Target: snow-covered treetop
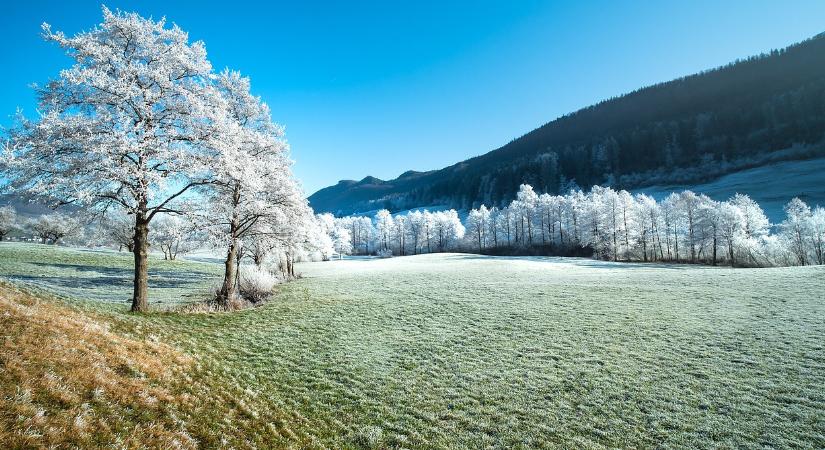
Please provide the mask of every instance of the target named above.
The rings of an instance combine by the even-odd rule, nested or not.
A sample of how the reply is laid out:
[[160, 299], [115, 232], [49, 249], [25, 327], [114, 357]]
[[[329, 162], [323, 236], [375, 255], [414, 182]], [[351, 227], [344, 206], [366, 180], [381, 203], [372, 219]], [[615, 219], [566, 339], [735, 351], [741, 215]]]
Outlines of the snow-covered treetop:
[[176, 26], [168, 27], [164, 19], [153, 21], [133, 13], [113, 12], [103, 7], [103, 23], [93, 29], [70, 37], [60, 32], [53, 32], [48, 24], [43, 24], [44, 38], [61, 46], [75, 62], [71, 67], [61, 71], [58, 78], [37, 89], [40, 107], [39, 121], [29, 121], [21, 115], [3, 157], [16, 187], [62, 203], [74, 203], [95, 206], [118, 204], [130, 212], [142, 210], [150, 215], [171, 208], [171, 203], [193, 185], [201, 182], [209, 170], [209, 141], [226, 122], [224, 101], [210, 80], [214, 76], [202, 42], [189, 43], [187, 34]]

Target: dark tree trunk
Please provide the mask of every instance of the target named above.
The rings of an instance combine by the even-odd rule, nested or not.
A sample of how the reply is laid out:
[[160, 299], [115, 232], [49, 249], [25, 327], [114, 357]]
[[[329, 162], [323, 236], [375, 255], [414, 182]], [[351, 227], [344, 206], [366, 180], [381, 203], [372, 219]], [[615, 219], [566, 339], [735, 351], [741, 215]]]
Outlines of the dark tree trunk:
[[229, 246], [225, 263], [225, 270], [223, 283], [218, 301], [221, 306], [228, 306], [231, 299], [235, 297], [236, 293], [236, 277], [237, 267], [236, 263], [237, 253], [237, 240], [233, 239]]
[[[225, 262], [225, 267], [224, 278], [219, 297], [217, 300], [219, 306], [227, 307], [230, 301], [236, 297], [236, 290], [237, 264], [236, 259], [238, 255], [238, 239], [237, 235], [239, 226], [239, 219], [237, 213], [233, 212], [229, 231], [230, 241]], [[233, 206], [237, 206], [240, 201], [240, 186], [235, 186], [233, 193]]]
[[717, 238], [718, 237], [714, 236], [713, 241], [713, 246], [712, 261], [712, 265], [715, 266], [717, 265]]
[[646, 232], [642, 234], [643, 252], [643, 258], [644, 262], [648, 262], [647, 245], [647, 239]]
[[134, 280], [133, 295], [131, 311], [136, 312], [146, 312], [149, 310], [148, 297], [148, 244], [149, 221], [145, 213], [137, 213], [135, 220], [135, 230], [133, 250], [134, 258]]

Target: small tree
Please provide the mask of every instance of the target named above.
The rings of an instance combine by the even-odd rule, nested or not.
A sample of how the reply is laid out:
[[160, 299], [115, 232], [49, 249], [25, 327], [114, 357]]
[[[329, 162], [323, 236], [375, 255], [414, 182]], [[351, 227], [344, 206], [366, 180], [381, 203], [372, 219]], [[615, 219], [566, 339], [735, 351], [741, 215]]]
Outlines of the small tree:
[[150, 236], [152, 242], [158, 245], [164, 255], [164, 260], [176, 260], [178, 255], [187, 253], [198, 247], [199, 240], [195, 232], [196, 227], [190, 222], [178, 216], [163, 215], [159, 220]]
[[130, 252], [134, 252], [134, 240], [135, 236], [134, 227], [134, 221], [119, 210], [105, 215], [101, 221], [101, 226], [103, 230], [105, 240], [117, 246], [120, 252], [124, 247]]
[[65, 215], [58, 213], [46, 214], [33, 219], [29, 223], [29, 227], [34, 235], [40, 239], [42, 244], [57, 244], [61, 239], [79, 231], [82, 225], [77, 221]]
[[17, 217], [15, 209], [11, 206], [0, 207], [0, 241], [2, 241], [15, 229], [17, 221]]
[[825, 264], [825, 208], [820, 207], [816, 207], [813, 212], [810, 219], [810, 228], [812, 235], [813, 246], [816, 263], [820, 265]]
[[[486, 245], [486, 236], [488, 225], [490, 218], [490, 211], [483, 205], [478, 209], [474, 209], [469, 212], [466, 222], [466, 230], [476, 243], [480, 253]], [[544, 236], [543, 231], [542, 232], [542, 236]]]
[[789, 249], [796, 259], [797, 264], [804, 266], [808, 261], [807, 255], [809, 238], [811, 233], [811, 222], [812, 214], [810, 209], [806, 203], [796, 197], [783, 207], [787, 217], [781, 224], [782, 236], [788, 244]]
[[335, 250], [338, 254], [340, 259], [342, 259], [343, 255], [347, 255], [351, 253], [353, 248], [351, 235], [349, 230], [343, 226], [337, 226], [333, 228], [331, 238], [332, 236], [333, 245]]

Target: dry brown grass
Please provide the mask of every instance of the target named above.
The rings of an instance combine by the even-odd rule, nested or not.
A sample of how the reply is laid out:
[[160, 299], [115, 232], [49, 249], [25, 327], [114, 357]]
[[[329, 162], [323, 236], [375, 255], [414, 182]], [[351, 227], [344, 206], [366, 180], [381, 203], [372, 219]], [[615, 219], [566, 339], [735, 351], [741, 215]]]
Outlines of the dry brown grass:
[[43, 300], [9, 286], [0, 284], [0, 412], [0, 448], [74, 447], [169, 448], [194, 448], [198, 444], [186, 431], [177, 411], [179, 406], [187, 404], [192, 399], [170, 387], [187, 376], [192, 360], [164, 343], [125, 338], [110, 330], [107, 322], [85, 312], [81, 313], [55, 301]]

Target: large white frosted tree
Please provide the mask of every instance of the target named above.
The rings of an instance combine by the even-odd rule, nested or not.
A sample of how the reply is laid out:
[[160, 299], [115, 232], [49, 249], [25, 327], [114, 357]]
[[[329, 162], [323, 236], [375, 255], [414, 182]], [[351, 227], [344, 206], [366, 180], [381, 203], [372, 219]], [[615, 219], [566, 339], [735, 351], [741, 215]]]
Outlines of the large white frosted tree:
[[148, 311], [148, 236], [150, 224], [158, 213], [175, 212], [175, 201], [181, 199], [193, 187], [205, 182], [208, 166], [204, 164], [204, 142], [215, 133], [215, 97], [208, 81], [211, 69], [203, 43], [190, 43], [187, 33], [176, 26], [169, 27], [163, 19], [156, 21], [131, 13], [113, 12], [103, 7], [103, 22], [93, 29], [70, 37], [43, 24], [44, 39], [62, 46], [75, 63], [46, 85], [38, 88], [40, 117], [32, 122], [22, 117], [4, 154], [6, 167], [15, 187], [50, 199], [56, 204], [76, 204], [101, 209], [120, 207], [134, 219], [134, 252], [135, 271], [132, 311]]

